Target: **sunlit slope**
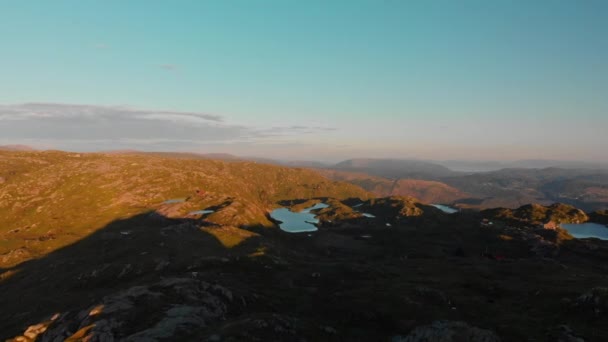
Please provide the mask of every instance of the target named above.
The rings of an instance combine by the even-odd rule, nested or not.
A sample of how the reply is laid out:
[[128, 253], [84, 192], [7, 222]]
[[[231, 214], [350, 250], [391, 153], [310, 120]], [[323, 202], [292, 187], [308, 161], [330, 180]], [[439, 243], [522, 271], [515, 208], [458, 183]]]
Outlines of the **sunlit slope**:
[[[47, 152], [0, 152], [0, 266], [7, 265], [49, 252], [87, 235], [114, 220], [145, 212], [157, 210], [168, 216], [182, 216], [193, 210], [214, 207], [216, 212], [208, 217], [211, 222], [242, 227], [269, 227], [273, 225], [268, 219], [267, 212], [280, 200], [303, 199], [314, 197], [369, 198], [370, 194], [355, 185], [330, 181], [310, 170], [290, 168], [246, 162], [232, 162], [136, 155], [82, 154], [51, 151]], [[163, 204], [166, 199], [188, 199], [185, 203]], [[196, 190], [204, 192], [204, 196], [197, 195]]]
[[425, 180], [419, 179], [389, 179], [359, 172], [350, 172], [327, 169], [315, 169], [320, 173], [330, 179], [338, 181], [344, 181], [361, 187], [379, 196], [411, 196], [416, 198], [425, 203], [451, 203], [458, 200], [470, 197], [468, 194], [446, 184], [438, 181]]

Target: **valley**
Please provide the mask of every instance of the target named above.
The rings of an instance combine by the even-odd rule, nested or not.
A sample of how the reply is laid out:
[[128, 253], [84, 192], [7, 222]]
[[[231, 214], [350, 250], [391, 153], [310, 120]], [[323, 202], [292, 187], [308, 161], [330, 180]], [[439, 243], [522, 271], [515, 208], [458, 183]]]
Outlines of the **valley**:
[[[85, 340], [167, 341], [171, 340], [234, 341], [249, 340], [302, 341], [421, 341], [420, 336], [443, 338], [448, 334], [473, 341], [554, 340], [583, 337], [585, 341], [601, 341], [608, 338], [604, 323], [606, 312], [608, 241], [575, 238], [565, 230], [538, 228], [546, 221], [572, 222], [601, 221], [605, 212], [588, 213], [567, 205], [521, 207], [483, 211], [465, 210], [450, 214], [410, 196], [376, 196], [355, 185], [330, 180], [312, 170], [240, 161], [225, 161], [156, 155], [80, 154], [56, 151], [38, 152], [0, 152], [0, 176], [6, 180], [0, 186], [1, 226], [0, 275], [1, 337], [11, 340]], [[310, 209], [316, 221], [316, 231], [292, 233], [281, 230], [270, 212], [282, 208], [295, 213]]]
[[464, 209], [484, 209], [498, 207], [514, 208], [530, 203], [550, 204], [556, 202], [567, 203], [589, 211], [604, 209], [608, 204], [608, 168], [569, 168], [557, 167], [535, 168], [506, 168], [493, 171], [477, 172], [456, 172], [435, 163], [403, 160], [376, 160], [364, 159], [344, 162], [318, 170], [322, 174], [331, 179], [345, 181], [359, 186], [379, 196], [400, 195], [413, 196], [425, 202], [449, 204]]

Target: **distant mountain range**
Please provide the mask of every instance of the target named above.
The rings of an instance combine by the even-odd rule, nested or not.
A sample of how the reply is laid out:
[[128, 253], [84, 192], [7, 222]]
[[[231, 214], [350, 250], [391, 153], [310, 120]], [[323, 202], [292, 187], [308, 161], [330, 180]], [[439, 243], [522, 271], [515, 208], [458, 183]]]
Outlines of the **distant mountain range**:
[[25, 145], [20, 145], [16, 144], [14, 145], [0, 145], [0, 150], [7, 151], [34, 151], [35, 149], [29, 146]]
[[527, 160], [522, 160], [506, 162], [496, 161], [477, 161], [455, 160], [438, 161], [435, 163], [445, 166], [454, 171], [465, 172], [484, 172], [495, 171], [507, 168], [563, 168], [588, 169], [608, 169], [608, 163], [581, 161], [545, 160], [546, 159], [529, 159]]
[[[392, 195], [402, 195], [415, 196], [429, 202], [450, 204], [463, 208], [484, 209], [494, 207], [505, 207], [514, 208], [529, 203], [551, 204], [557, 201], [577, 206], [585, 210], [595, 210], [608, 208], [608, 169], [596, 168], [573, 168], [577, 163], [571, 162], [570, 167], [528, 168], [508, 168], [485, 172], [458, 172], [441, 165], [429, 162], [412, 160], [374, 159], [354, 159], [339, 163], [334, 166], [319, 170], [323, 175], [335, 180], [343, 180], [360, 186], [381, 196]], [[527, 161], [518, 163], [529, 165], [543, 165], [546, 161]]]
[[[310, 160], [288, 161], [257, 157], [238, 156], [226, 153], [147, 152], [133, 150], [116, 150], [101, 152], [107, 154], [122, 154], [166, 157], [182, 159], [201, 159], [231, 161], [250, 161], [258, 163], [312, 169], [332, 180], [345, 181], [358, 186], [379, 196], [413, 196], [427, 203], [443, 203], [463, 208], [482, 209], [497, 207], [515, 208], [528, 203], [537, 203], [546, 205], [556, 202], [561, 202], [573, 205], [585, 210], [599, 210], [608, 208], [608, 168], [605, 164], [588, 162], [541, 160], [524, 160], [511, 162], [475, 161], [463, 161], [453, 160], [436, 162], [420, 160], [360, 158], [345, 160], [334, 165]], [[0, 150], [21, 151], [34, 151], [32, 147], [21, 145], [0, 145]]]
[[345, 171], [349, 171], [364, 172], [372, 175], [394, 179], [401, 178], [437, 179], [444, 177], [452, 176], [459, 173], [453, 171], [446, 167], [435, 163], [425, 161], [415, 160], [387, 159], [380, 159], [363, 158], [359, 159], [352, 159], [341, 162], [331, 167], [333, 169]]
[[418, 179], [397, 179], [393, 180], [360, 172], [353, 172], [329, 169], [316, 169], [316, 171], [333, 180], [348, 182], [359, 186], [379, 196], [409, 196], [417, 198], [425, 203], [452, 203], [458, 200], [470, 198], [470, 195], [454, 187], [438, 181]]
[[[117, 149], [113, 150], [96, 151], [100, 153], [109, 154], [148, 154], [168, 156], [185, 156], [208, 159], [223, 160], [255, 161], [262, 163], [284, 165], [299, 167], [307, 167], [337, 169], [347, 171], [364, 172], [368, 170], [370, 174], [390, 178], [403, 178], [404, 173], [409, 176], [442, 177], [458, 174], [497, 171], [503, 169], [515, 169], [519, 168], [528, 169], [558, 168], [571, 169], [608, 169], [608, 162], [580, 161], [572, 160], [530, 159], [511, 161], [442, 160], [405, 159], [391, 158], [352, 158], [335, 163], [312, 160], [286, 160], [255, 156], [240, 156], [229, 153], [171, 152], [154, 152], [131, 149]], [[7, 145], [0, 145], [0, 150], [19, 151], [35, 151], [40, 149], [31, 146], [20, 144], [11, 144]]]

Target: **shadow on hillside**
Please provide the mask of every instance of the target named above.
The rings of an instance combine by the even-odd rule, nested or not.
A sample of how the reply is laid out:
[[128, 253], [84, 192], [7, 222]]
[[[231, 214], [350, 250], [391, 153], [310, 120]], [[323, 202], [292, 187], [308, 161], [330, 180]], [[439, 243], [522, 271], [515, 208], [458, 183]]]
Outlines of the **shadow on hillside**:
[[[212, 272], [216, 269], [230, 267], [229, 260], [252, 253], [260, 246], [259, 236], [252, 234], [241, 235], [238, 241], [231, 240], [229, 246], [212, 230], [222, 230], [201, 220], [189, 218], [170, 219], [154, 212], [137, 215], [126, 219], [116, 220], [83, 239], [54, 251], [39, 259], [27, 261], [8, 269], [0, 269], [7, 276], [0, 283], [0, 337], [8, 338], [23, 332], [28, 325], [35, 324], [49, 317], [55, 313], [91, 305], [112, 291], [147, 282], [152, 282], [177, 273], [204, 271]], [[232, 267], [239, 267], [237, 262]]]

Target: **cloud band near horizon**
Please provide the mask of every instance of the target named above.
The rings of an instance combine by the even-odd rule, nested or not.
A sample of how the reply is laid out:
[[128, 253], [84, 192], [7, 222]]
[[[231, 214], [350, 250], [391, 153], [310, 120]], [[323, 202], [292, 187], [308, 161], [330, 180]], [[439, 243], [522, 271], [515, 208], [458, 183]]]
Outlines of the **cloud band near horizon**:
[[202, 145], [241, 144], [257, 144], [282, 141], [286, 138], [295, 138], [320, 132], [332, 132], [336, 128], [317, 126], [293, 125], [276, 126], [265, 128], [229, 123], [222, 116], [209, 113], [142, 109], [125, 106], [107, 106], [52, 103], [23, 103], [25, 104], [0, 105], [0, 140], [7, 143], [18, 142], [35, 142], [57, 148], [67, 148], [81, 150], [89, 150], [135, 148], [146, 150], [195, 150]]

